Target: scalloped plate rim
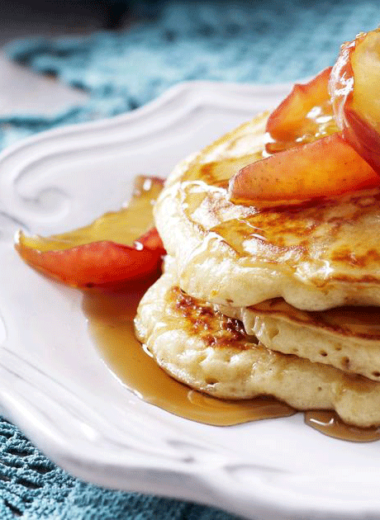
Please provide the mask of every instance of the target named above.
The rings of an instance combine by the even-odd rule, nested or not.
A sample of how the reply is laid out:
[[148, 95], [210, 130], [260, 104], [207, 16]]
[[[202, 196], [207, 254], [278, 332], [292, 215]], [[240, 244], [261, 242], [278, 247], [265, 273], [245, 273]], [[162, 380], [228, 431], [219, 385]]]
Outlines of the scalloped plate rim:
[[[146, 470], [143, 464], [129, 467], [119, 466], [113, 462], [111, 465], [114, 471], [124, 469], [129, 475], [129, 480], [119, 488], [130, 489], [134, 481], [136, 485], [135, 491], [149, 492], [191, 500], [199, 500], [210, 505], [219, 506], [239, 514], [249, 514], [249, 508], [256, 506], [255, 516], [258, 510], [267, 518], [274, 513], [281, 519], [291, 515], [299, 519], [308, 511], [315, 518], [321, 518], [325, 515], [329, 515], [329, 519], [337, 518], [344, 514], [346, 519], [358, 519], [358, 515], [368, 514], [380, 516], [380, 500], [357, 500], [353, 502], [345, 502], [340, 499], [330, 499], [329, 503], [318, 507], [319, 498], [305, 504], [302, 500], [295, 502], [291, 495], [283, 497], [279, 503], [273, 504], [266, 493], [270, 493], [270, 486], [265, 485], [249, 497], [242, 492], [240, 496], [242, 505], [228, 502], [237, 490], [229, 491], [228, 487], [229, 483], [215, 482], [213, 471], [219, 471], [218, 465], [207, 473], [200, 474], [193, 470], [186, 473], [182, 468], [176, 469], [179, 475], [187, 475], [195, 489], [168, 490], [164, 491], [161, 485], [145, 485], [144, 481], [136, 479], [136, 471]], [[169, 103], [186, 94], [198, 93], [201, 99], [203, 90], [216, 89], [221, 91], [222, 95], [230, 90], [245, 95], [259, 95], [263, 89], [275, 96], [289, 90], [291, 84], [263, 85], [255, 85], [198, 81], [179, 84], [170, 89], [157, 99], [131, 113], [124, 114], [111, 118], [53, 129], [28, 138], [8, 148], [0, 154], [0, 174], [5, 162], [11, 157], [24, 152], [35, 145], [39, 146], [48, 140], [72, 134], [79, 136], [84, 132], [94, 130], [100, 131], [114, 125], [121, 126], [151, 116], [165, 108], [165, 104]], [[0, 404], [6, 416], [21, 427], [30, 438], [57, 463], [77, 476], [101, 485], [114, 487], [114, 480], [106, 477], [105, 468], [105, 460], [81, 454], [69, 444], [65, 446], [60, 445], [59, 439], [50, 436], [42, 422], [33, 422], [23, 410], [23, 400], [15, 393], [12, 397], [12, 389], [6, 388], [0, 381]], [[164, 475], [171, 473], [165, 468], [160, 472]], [[6, 371], [7, 367], [1, 366], [0, 373]], [[12, 408], [12, 398], [13, 405], [18, 404], [20, 408]], [[211, 491], [211, 499], [204, 491]], [[203, 491], [199, 490], [204, 485]]]

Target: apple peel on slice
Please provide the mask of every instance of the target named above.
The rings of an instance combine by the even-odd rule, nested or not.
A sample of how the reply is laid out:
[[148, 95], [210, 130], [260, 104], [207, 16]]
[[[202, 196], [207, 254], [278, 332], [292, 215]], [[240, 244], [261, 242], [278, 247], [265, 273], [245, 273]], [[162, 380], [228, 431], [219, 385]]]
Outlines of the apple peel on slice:
[[[16, 247], [19, 253], [26, 262], [43, 273], [71, 286], [82, 287], [106, 286], [147, 277], [160, 269], [161, 257], [164, 253], [162, 245], [158, 248], [152, 249], [144, 246], [144, 242], [142, 238], [138, 241], [142, 246], [140, 250], [135, 247], [122, 245], [109, 241], [92, 242], [87, 244], [62, 250], [41, 251], [39, 237], [28, 238], [20, 232]], [[149, 233], [158, 236], [156, 229]]]
[[342, 137], [338, 132], [300, 147], [294, 147], [253, 163], [243, 168], [231, 179], [229, 189], [230, 199], [236, 203], [266, 203], [297, 202], [308, 199], [341, 195], [346, 192], [380, 185], [380, 178], [373, 170]]
[[338, 126], [342, 131], [344, 139], [371, 165], [374, 170], [380, 174], [380, 98], [379, 94], [380, 76], [380, 29], [366, 33], [361, 33], [354, 41], [345, 43], [342, 47], [337, 61], [332, 70], [329, 88], [336, 120]]
[[162, 257], [165, 253], [164, 247], [156, 229], [152, 227], [154, 223], [152, 212], [153, 204], [163, 186], [163, 180], [139, 175], [136, 182], [134, 193], [129, 206], [118, 211], [107, 213], [88, 226], [66, 233], [49, 237], [34, 236], [30, 237], [19, 231], [15, 247], [23, 259], [30, 265], [41, 272], [66, 284], [80, 288], [97, 287], [112, 288], [139, 279], [146, 278], [159, 272], [161, 265]]

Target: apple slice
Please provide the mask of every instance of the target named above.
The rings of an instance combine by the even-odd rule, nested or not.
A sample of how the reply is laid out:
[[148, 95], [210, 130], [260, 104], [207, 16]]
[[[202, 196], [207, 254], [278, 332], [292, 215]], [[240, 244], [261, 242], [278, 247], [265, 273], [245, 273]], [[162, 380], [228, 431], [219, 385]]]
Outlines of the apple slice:
[[331, 135], [299, 147], [294, 147], [290, 149], [253, 163], [240, 170], [230, 181], [229, 192], [232, 201], [238, 203], [279, 203], [283, 202], [290, 203], [313, 198], [335, 196], [349, 191], [373, 187], [380, 184], [380, 178], [372, 169], [337, 132]]
[[[100, 241], [60, 250], [55, 249], [42, 251], [40, 249], [41, 243], [38, 237], [28, 238], [20, 231], [16, 248], [24, 260], [34, 268], [62, 282], [72, 286], [83, 288], [120, 285], [133, 280], [147, 277], [159, 271], [161, 260], [164, 250], [156, 230], [152, 229], [146, 237], [138, 240], [138, 247], [134, 247], [117, 244], [111, 241]], [[145, 241], [156, 244], [155, 248], [145, 246]], [[47, 246], [47, 240], [43, 241], [43, 248]]]
[[345, 43], [342, 47], [337, 61], [332, 71], [329, 87], [335, 116], [338, 126], [342, 130], [344, 139], [371, 165], [374, 170], [380, 174], [380, 98], [379, 94], [380, 76], [380, 29], [366, 33], [361, 33], [354, 41]]
[[75, 287], [111, 287], [115, 285], [122, 285], [129, 281], [147, 277], [158, 272], [165, 251], [161, 240], [153, 224], [152, 206], [163, 186], [163, 180], [139, 175], [136, 182], [134, 193], [129, 205], [119, 211], [107, 213], [88, 226], [66, 233], [49, 237], [34, 236], [30, 238], [20, 231], [15, 246], [21, 257], [30, 265], [45, 274]]
[[285, 99], [271, 114], [267, 122], [266, 130], [269, 135], [270, 142], [266, 144], [266, 152], [275, 153], [299, 145], [307, 143], [335, 132], [337, 128], [334, 119], [328, 88], [328, 84], [331, 71], [331, 67], [325, 69], [309, 82], [305, 84], [296, 84], [289, 95]]

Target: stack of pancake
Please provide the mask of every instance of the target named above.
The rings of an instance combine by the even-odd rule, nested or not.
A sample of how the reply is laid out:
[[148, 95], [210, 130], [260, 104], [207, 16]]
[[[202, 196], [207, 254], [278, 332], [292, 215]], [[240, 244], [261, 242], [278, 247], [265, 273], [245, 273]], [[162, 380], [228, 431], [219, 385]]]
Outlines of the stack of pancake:
[[179, 164], [169, 178], [155, 206], [156, 224], [168, 254], [163, 275], [141, 300], [136, 321], [137, 335], [150, 351], [160, 366], [175, 378], [199, 390], [220, 398], [241, 399], [264, 395], [274, 396], [300, 410], [320, 409], [336, 411], [345, 422], [363, 427], [380, 425], [380, 313], [378, 309], [380, 302], [380, 188], [350, 193], [335, 199], [325, 198], [292, 205], [263, 207], [234, 204], [228, 198], [228, 184], [231, 177], [243, 167], [263, 157], [266, 118], [264, 114], [223, 137], [196, 155]]

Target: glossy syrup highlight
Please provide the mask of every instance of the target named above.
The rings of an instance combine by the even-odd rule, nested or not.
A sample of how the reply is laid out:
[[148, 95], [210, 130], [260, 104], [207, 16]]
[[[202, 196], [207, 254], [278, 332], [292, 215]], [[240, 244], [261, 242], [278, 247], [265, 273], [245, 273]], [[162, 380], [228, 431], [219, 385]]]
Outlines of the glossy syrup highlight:
[[[264, 397], [248, 400], [240, 400], [236, 401], [217, 399], [192, 389], [172, 378], [160, 368], [135, 337], [134, 328], [134, 319], [139, 301], [154, 280], [140, 284], [135, 284], [124, 292], [109, 293], [98, 291], [88, 291], [84, 293], [83, 309], [88, 321], [89, 330], [102, 357], [110, 369], [119, 379], [126, 386], [140, 398], [149, 403], [181, 417], [198, 422], [216, 426], [230, 426], [263, 419], [289, 416], [297, 413], [293, 408], [273, 398]], [[370, 442], [380, 439], [380, 430], [376, 428], [363, 429], [346, 424], [332, 411], [317, 411], [305, 411], [305, 424], [330, 437], [355, 442]]]
[[163, 371], [143, 348], [135, 336], [133, 322], [138, 304], [149, 284], [136, 285], [125, 292], [116, 293], [88, 292], [84, 293], [83, 308], [88, 321], [90, 332], [106, 364], [125, 385], [140, 398], [169, 412], [187, 419], [216, 426], [229, 426], [262, 419], [288, 416], [296, 413], [293, 408], [272, 398], [259, 398], [252, 400], [229, 401], [214, 398], [191, 389], [175, 380]]
[[328, 436], [343, 440], [357, 442], [372, 442], [380, 439], [380, 428], [361, 428], [344, 423], [335, 412], [331, 411], [314, 410], [312, 411], [305, 412], [305, 423], [309, 426]]

